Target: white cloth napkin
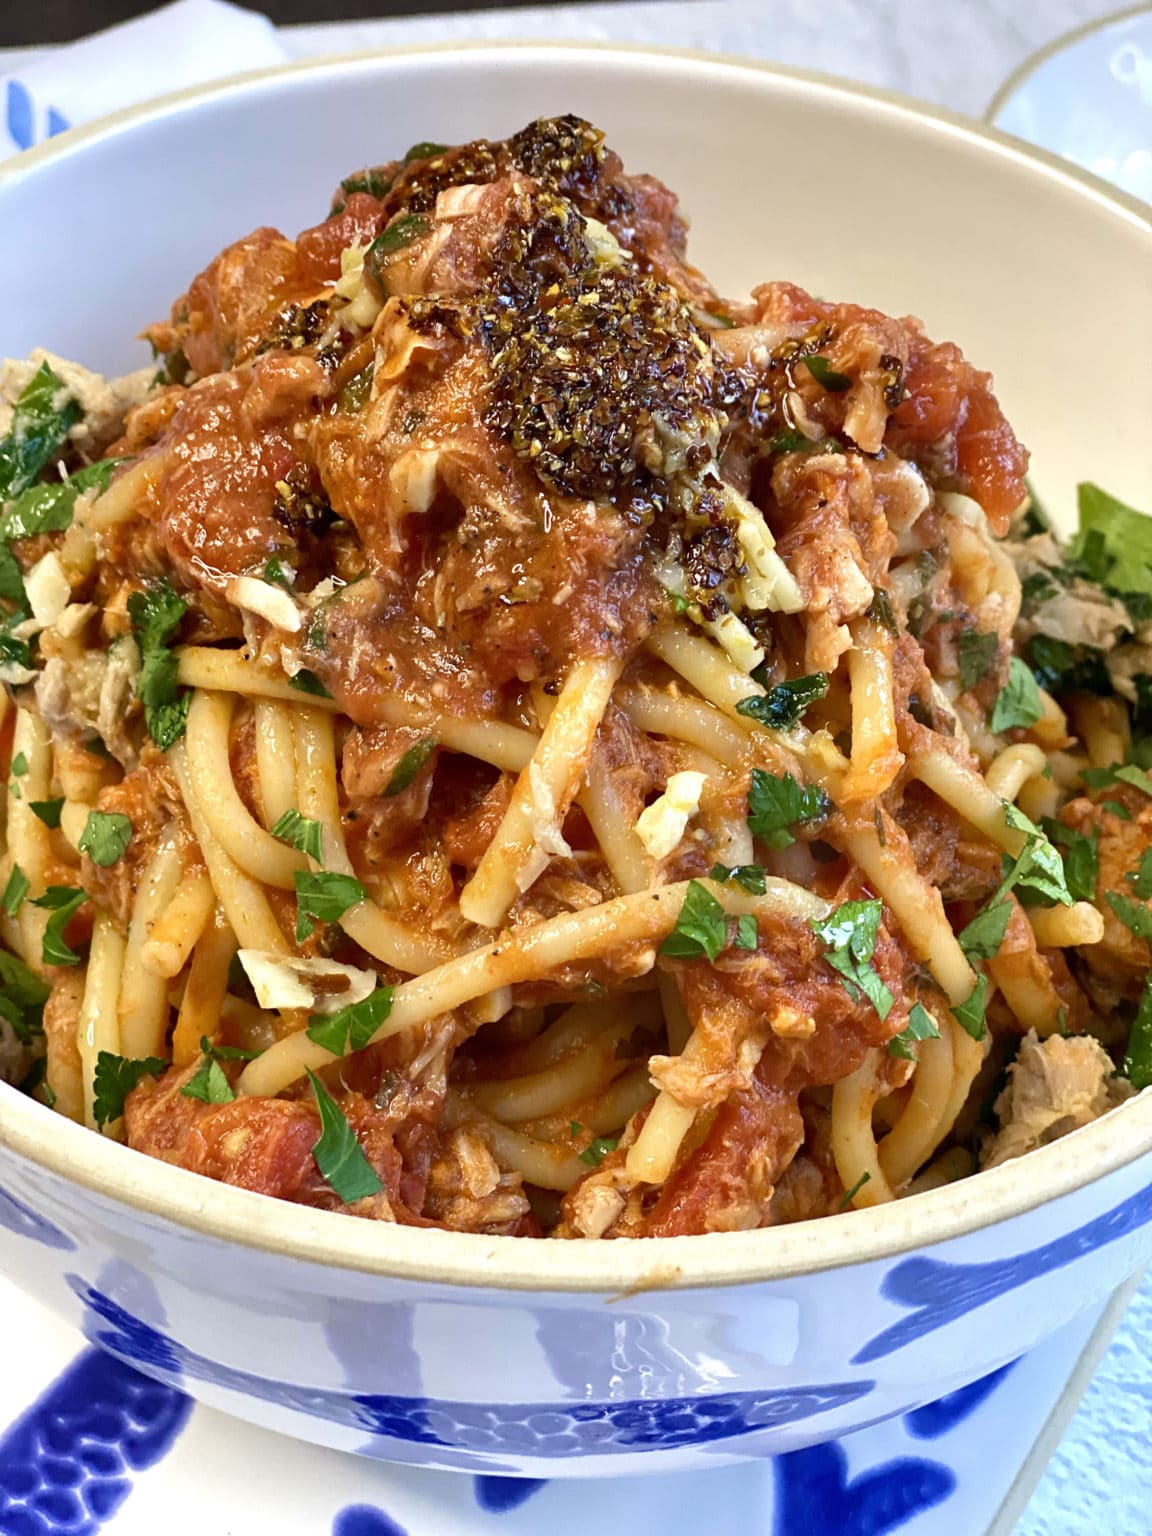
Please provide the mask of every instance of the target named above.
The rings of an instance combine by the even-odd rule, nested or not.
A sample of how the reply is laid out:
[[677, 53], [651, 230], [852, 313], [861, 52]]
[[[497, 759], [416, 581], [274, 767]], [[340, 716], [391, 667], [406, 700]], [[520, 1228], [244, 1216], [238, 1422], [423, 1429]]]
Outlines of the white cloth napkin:
[[160, 94], [284, 61], [289, 55], [269, 19], [220, 0], [179, 0], [147, 15], [46, 54], [16, 72], [0, 77], [0, 160], [91, 119]]

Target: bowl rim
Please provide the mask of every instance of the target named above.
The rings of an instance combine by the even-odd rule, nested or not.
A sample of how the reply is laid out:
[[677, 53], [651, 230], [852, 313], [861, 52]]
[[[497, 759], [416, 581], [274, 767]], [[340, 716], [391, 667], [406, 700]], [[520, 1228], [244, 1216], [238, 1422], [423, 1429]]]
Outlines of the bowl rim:
[[[1027, 1156], [937, 1190], [869, 1209], [763, 1230], [624, 1242], [537, 1242], [366, 1222], [257, 1195], [159, 1162], [65, 1119], [0, 1082], [0, 1147], [100, 1197], [213, 1240], [324, 1266], [402, 1280], [516, 1291], [599, 1293], [622, 1298], [642, 1292], [759, 1283], [877, 1261], [999, 1224], [1105, 1178], [1152, 1151], [1152, 1090], [1143, 1092], [1100, 1119]], [[695, 50], [610, 44], [524, 41], [459, 43], [369, 50], [291, 62], [168, 94], [71, 130], [0, 165], [0, 191], [54, 162], [138, 126], [221, 100], [273, 89], [286, 79], [411, 66], [423, 59], [500, 58], [522, 67], [536, 56], [590, 55], [611, 67], [692, 72], [722, 78], [738, 74], [809, 100], [865, 105], [886, 118], [1001, 158], [1102, 208], [1152, 238], [1152, 208], [1073, 165], [980, 122], [876, 87], [841, 81], [827, 74]]]
[[[1142, 16], [1152, 19], [1152, 4], [1144, 2], [1135, 4], [1085, 22], [1059, 34], [1031, 53], [1018, 64], [999, 86], [982, 114], [982, 121], [993, 128], [1009, 101], [1033, 75], [1054, 58], [1094, 34], [1105, 32], [1116, 25]], [[1041, 146], [1033, 146], [1039, 151]]]

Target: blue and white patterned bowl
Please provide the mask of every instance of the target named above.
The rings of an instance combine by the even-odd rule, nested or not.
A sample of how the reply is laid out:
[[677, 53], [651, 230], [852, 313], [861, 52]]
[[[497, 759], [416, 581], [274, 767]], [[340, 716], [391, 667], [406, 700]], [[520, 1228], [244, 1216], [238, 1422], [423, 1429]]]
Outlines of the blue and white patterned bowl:
[[[73, 1126], [0, 1085], [0, 1268], [122, 1360], [211, 1404], [275, 1429], [377, 1458], [461, 1470], [578, 1477], [707, 1465], [794, 1450], [930, 1402], [1016, 1357], [1112, 1290], [1152, 1256], [1152, 1095], [1017, 1163], [895, 1206], [764, 1232], [629, 1243], [537, 1243], [383, 1226], [262, 1199], [158, 1164]], [[631, 165], [652, 170], [677, 188], [696, 219], [696, 257], [733, 290], [772, 274], [923, 318], [997, 373], [1001, 399], [1035, 451], [1039, 489], [1059, 512], [1086, 475], [1139, 505], [1152, 484], [1142, 367], [1152, 336], [1152, 227], [1147, 214], [1066, 168], [971, 126], [811, 77], [688, 57], [578, 48], [504, 47], [349, 59], [280, 70], [154, 104], [57, 140], [0, 171], [0, 353], [19, 354], [38, 344], [112, 370], [141, 361], [126, 343], [221, 245], [262, 221], [293, 229], [313, 222], [337, 176], [416, 140], [507, 133], [537, 113], [574, 110], [600, 123]], [[1084, 388], [1071, 377], [1075, 359], [1095, 358], [1121, 313], [1129, 343], [1107, 348], [1106, 388]]]

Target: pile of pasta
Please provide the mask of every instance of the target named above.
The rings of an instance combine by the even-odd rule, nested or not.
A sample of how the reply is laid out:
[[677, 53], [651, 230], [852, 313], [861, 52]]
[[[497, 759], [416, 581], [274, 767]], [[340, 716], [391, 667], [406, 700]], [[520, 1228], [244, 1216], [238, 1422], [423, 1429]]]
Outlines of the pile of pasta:
[[1061, 548], [1024, 480], [1027, 462], [983, 374], [918, 324], [774, 283], [726, 301], [688, 261], [677, 200], [654, 178], [630, 174], [587, 122], [561, 116], [501, 141], [426, 145], [345, 178], [325, 219], [293, 240], [261, 228], [221, 253], [149, 333], [154, 366], [112, 383], [45, 351], [0, 377], [0, 755], [6, 771], [0, 880], [0, 1076], [72, 1119], [169, 1163], [272, 1196], [386, 1221], [498, 1234], [590, 1238], [706, 1233], [771, 1225], [880, 1204], [1017, 1155], [1094, 1118], [1152, 1080], [1152, 523], [1091, 484], [1080, 487], [1080, 533]]

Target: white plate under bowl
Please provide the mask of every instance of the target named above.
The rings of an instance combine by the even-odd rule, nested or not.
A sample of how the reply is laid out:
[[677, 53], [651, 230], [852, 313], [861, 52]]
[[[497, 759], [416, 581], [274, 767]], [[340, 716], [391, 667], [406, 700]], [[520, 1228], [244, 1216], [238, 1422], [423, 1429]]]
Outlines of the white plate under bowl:
[[1027, 60], [1001, 87], [987, 110], [986, 120], [1002, 130], [1056, 154], [1110, 182], [1130, 194], [1152, 203], [1152, 7], [1141, 6], [1089, 25], [1061, 37]]

